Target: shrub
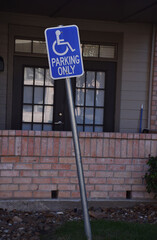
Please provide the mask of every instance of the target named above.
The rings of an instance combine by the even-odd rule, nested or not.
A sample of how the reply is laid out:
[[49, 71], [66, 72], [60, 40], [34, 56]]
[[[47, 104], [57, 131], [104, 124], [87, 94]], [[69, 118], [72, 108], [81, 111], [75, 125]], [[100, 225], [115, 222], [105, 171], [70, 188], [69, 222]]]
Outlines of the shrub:
[[144, 177], [146, 182], [146, 188], [148, 193], [149, 193], [153, 192], [154, 194], [154, 198], [156, 198], [157, 196], [157, 156], [155, 157], [149, 156], [149, 158], [147, 164], [149, 167], [147, 172]]

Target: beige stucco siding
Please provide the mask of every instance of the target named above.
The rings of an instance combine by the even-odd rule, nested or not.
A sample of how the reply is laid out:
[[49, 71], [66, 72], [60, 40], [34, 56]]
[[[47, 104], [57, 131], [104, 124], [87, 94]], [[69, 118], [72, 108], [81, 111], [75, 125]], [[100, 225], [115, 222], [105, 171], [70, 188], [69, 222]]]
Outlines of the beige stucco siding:
[[150, 58], [151, 40], [151, 35], [147, 28], [145, 33], [136, 32], [131, 34], [128, 32], [124, 34], [123, 58], [122, 82], [121, 95], [121, 102], [120, 125], [120, 132], [138, 132], [140, 123], [140, 110], [142, 103], [144, 108], [143, 111], [143, 115], [142, 128], [147, 128], [147, 122], [148, 117], [147, 115], [148, 109], [148, 105], [149, 73]]

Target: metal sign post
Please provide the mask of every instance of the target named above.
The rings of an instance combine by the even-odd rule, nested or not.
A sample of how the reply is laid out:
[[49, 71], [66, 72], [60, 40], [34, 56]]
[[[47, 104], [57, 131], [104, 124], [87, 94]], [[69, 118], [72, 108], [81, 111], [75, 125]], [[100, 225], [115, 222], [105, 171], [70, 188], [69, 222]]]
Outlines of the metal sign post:
[[70, 115], [72, 132], [73, 134], [73, 138], [75, 151], [76, 161], [78, 176], [80, 191], [82, 205], [84, 218], [84, 222], [85, 232], [88, 240], [92, 240], [91, 228], [90, 223], [87, 203], [87, 199], [85, 185], [83, 170], [81, 155], [80, 147], [77, 129], [76, 119], [75, 114], [73, 97], [72, 92], [71, 81], [70, 77], [82, 76], [84, 72], [83, 68], [83, 64], [80, 47], [80, 40], [79, 36], [78, 27], [74, 25], [69, 26], [62, 26], [53, 28], [49, 28], [45, 30], [46, 43], [47, 47], [49, 63], [51, 76], [54, 79], [66, 79], [66, 88]]

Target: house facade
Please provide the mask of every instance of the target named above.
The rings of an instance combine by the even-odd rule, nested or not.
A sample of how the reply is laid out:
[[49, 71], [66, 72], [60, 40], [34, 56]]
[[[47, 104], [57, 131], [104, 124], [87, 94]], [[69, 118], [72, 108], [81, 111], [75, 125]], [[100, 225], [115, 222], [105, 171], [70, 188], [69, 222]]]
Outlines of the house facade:
[[[72, 79], [72, 85], [78, 130], [79, 134], [87, 194], [88, 199], [152, 199], [152, 195], [147, 193], [144, 179], [144, 175], [147, 170], [148, 155], [157, 156], [157, 60], [157, 44], [155, 19], [149, 15], [148, 19], [140, 15], [156, 8], [155, 4], [144, 10], [145, 5], [137, 6], [142, 11], [138, 13], [138, 9], [134, 10], [135, 19], [127, 9], [128, 19], [120, 20], [119, 16], [112, 14], [111, 19], [104, 18], [103, 10], [99, 9], [101, 17], [97, 16], [93, 19], [90, 15], [86, 18], [80, 14], [75, 16], [68, 14], [66, 8], [70, 9], [71, 3], [66, 4], [61, 0], [62, 10], [55, 2], [54, 7], [58, 8], [57, 16], [51, 16], [47, 14], [40, 14], [27, 9], [20, 10], [20, 6], [10, 10], [8, 6], [4, 7], [0, 13], [0, 59], [1, 63], [0, 78], [0, 199], [33, 198], [42, 198], [75, 199], [80, 198], [71, 129], [64, 80], [54, 80], [50, 78], [44, 32], [46, 28], [62, 25], [75, 25], [79, 27], [81, 46], [85, 73], [82, 77]], [[91, 5], [91, 14], [95, 6]], [[143, 133], [143, 129], [148, 129]]]

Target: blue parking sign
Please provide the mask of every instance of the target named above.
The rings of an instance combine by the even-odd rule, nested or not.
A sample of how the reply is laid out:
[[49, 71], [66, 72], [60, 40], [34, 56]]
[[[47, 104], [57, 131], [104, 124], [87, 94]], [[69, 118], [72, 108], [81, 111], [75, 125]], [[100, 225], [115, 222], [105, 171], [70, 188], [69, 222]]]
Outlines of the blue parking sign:
[[47, 48], [51, 77], [54, 79], [58, 79], [69, 78], [83, 75], [84, 72], [81, 52], [80, 45], [79, 31], [77, 26], [75, 25], [71, 25], [67, 26], [62, 26], [50, 28], [45, 29], [45, 35]]

